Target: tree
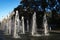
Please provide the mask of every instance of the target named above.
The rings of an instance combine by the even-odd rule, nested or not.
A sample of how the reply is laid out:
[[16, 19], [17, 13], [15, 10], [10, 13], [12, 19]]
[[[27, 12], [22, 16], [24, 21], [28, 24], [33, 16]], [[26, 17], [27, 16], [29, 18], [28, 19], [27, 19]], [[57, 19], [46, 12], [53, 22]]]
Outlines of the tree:
[[[37, 16], [37, 25], [40, 26], [40, 24], [42, 25], [42, 23], [41, 23], [42, 22], [41, 20], [43, 20], [43, 16], [45, 12], [48, 12], [48, 13], [51, 12], [52, 13], [52, 19], [54, 21], [53, 18], [55, 19], [57, 16], [58, 13], [60, 13], [60, 0], [21, 0], [20, 5], [16, 8], [14, 10], [18, 10], [19, 11], [20, 19], [21, 19], [21, 16], [24, 16], [25, 17], [25, 19], [29, 19], [29, 22], [31, 19], [34, 12], [34, 10], [37, 14], [36, 16]], [[41, 22], [40, 22], [41, 21]]]

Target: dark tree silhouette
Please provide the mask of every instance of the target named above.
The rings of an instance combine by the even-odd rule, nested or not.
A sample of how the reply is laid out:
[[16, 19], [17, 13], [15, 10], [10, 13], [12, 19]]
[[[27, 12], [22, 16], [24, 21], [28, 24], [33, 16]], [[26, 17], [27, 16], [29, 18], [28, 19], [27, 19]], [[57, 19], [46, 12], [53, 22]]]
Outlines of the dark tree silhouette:
[[[31, 22], [32, 16], [34, 12], [34, 11], [38, 14], [36, 15], [37, 17], [37, 26], [40, 27], [42, 26], [42, 22], [44, 13], [48, 12], [47, 13], [48, 15], [50, 11], [52, 13], [52, 17], [49, 19], [50, 23], [50, 24], [54, 24], [54, 22], [57, 26], [59, 22], [58, 19], [59, 21], [58, 15], [60, 12], [60, 0], [21, 0], [20, 4], [16, 9], [15, 7], [14, 11], [18, 10], [19, 12], [20, 18], [21, 20], [21, 16], [24, 16], [26, 21], [28, 19], [31, 24]], [[48, 18], [49, 18], [49, 17], [48, 16]], [[51, 21], [51, 19], [52, 19], [52, 20]], [[55, 21], [56, 21], [56, 22], [55, 23]]]

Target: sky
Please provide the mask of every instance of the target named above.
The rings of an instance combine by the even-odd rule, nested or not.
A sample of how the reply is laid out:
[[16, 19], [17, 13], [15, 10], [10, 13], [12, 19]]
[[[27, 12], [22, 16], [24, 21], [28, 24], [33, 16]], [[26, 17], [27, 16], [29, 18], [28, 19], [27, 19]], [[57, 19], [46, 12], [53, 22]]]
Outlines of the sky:
[[15, 9], [13, 8], [15, 8], [19, 5], [21, 0], [0, 0], [0, 21], [9, 14]]

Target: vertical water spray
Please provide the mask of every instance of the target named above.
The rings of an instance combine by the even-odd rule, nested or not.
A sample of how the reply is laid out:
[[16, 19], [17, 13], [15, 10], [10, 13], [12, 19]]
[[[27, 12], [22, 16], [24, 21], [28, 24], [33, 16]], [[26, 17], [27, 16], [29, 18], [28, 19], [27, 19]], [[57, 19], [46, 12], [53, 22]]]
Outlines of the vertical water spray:
[[43, 21], [44, 33], [45, 35], [49, 35], [48, 29], [48, 25], [46, 15], [45, 13], [43, 17]]
[[19, 15], [17, 10], [16, 13], [15, 18], [15, 22], [14, 33], [14, 38], [20, 38], [19, 34], [18, 36], [19, 28]]
[[6, 34], [7, 30], [7, 24], [5, 20], [3, 24], [2, 23], [4, 34]]
[[50, 30], [51, 32], [51, 28], [50, 26]]
[[9, 18], [9, 35], [11, 35], [11, 18]]
[[29, 32], [29, 23], [27, 19], [27, 32]]
[[32, 35], [35, 35], [36, 33], [36, 12], [34, 12], [33, 17], [32, 28]]
[[7, 15], [6, 22], [6, 35], [8, 35], [9, 29], [8, 21], [8, 17]]
[[[22, 34], [23, 33], [22, 20], [20, 20], [20, 29], [19, 29], [19, 34]], [[22, 19], [22, 18], [21, 18]]]
[[6, 35], [8, 35], [8, 21], [6, 24]]
[[24, 18], [23, 15], [21, 20], [22, 22], [22, 28], [23, 30], [22, 29], [23, 34], [25, 34], [25, 30], [24, 23]]

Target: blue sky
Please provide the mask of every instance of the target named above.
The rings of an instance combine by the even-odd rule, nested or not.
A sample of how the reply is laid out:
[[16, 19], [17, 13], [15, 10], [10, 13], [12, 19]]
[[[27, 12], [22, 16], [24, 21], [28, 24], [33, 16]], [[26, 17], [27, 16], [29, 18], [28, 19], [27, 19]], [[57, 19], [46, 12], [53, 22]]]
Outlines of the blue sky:
[[1, 20], [5, 17], [11, 12], [12, 12], [14, 8], [18, 6], [21, 0], [0, 0], [0, 20]]

